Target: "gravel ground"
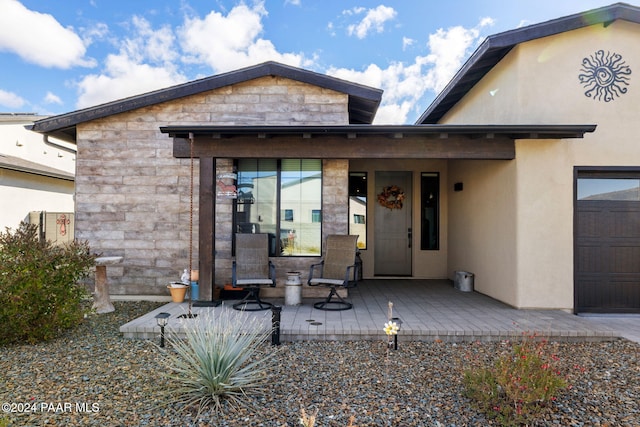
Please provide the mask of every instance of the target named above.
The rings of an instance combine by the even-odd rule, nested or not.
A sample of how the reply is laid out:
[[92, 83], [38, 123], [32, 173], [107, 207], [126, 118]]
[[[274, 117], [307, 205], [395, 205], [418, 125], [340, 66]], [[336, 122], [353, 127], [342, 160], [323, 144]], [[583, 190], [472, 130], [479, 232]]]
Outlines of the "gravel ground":
[[[286, 343], [278, 347], [278, 364], [273, 373], [273, 385], [265, 397], [256, 399], [257, 410], [241, 410], [218, 417], [206, 412], [195, 420], [194, 411], [178, 412], [174, 406], [165, 406], [161, 391], [170, 388], [160, 372], [164, 350], [159, 348], [156, 341], [122, 339], [118, 330], [119, 326], [156, 307], [158, 303], [138, 302], [115, 302], [116, 313], [91, 316], [80, 326], [59, 339], [43, 344], [0, 347], [0, 400], [3, 404], [0, 426], [47, 426], [298, 426], [301, 408], [312, 414], [317, 411], [316, 426], [348, 426], [350, 416], [355, 416], [354, 426], [494, 426], [463, 395], [462, 374], [472, 358], [489, 359], [505, 348], [502, 343], [412, 343], [400, 341], [399, 350], [390, 352], [390, 358], [382, 339], [378, 342], [316, 342]], [[622, 340], [608, 343], [550, 343], [552, 350], [557, 355], [571, 385], [536, 424], [543, 426], [640, 426], [640, 379], [639, 344]], [[277, 347], [265, 346], [264, 352], [274, 351]]]

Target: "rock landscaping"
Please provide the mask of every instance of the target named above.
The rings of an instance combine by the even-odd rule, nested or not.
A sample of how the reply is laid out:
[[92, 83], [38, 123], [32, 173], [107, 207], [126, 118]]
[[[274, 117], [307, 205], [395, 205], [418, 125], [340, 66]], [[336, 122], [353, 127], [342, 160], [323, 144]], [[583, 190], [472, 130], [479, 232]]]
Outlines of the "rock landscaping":
[[[119, 326], [157, 307], [160, 303], [142, 302], [114, 302], [116, 312], [89, 316], [79, 327], [69, 331], [62, 337], [45, 343], [0, 347], [0, 400], [3, 404], [0, 426], [299, 426], [302, 409], [316, 416], [316, 426], [347, 426], [352, 418], [352, 426], [477, 426], [498, 425], [496, 421], [486, 418], [464, 394], [463, 376], [466, 369], [477, 363], [489, 362], [505, 349], [505, 342], [481, 343], [405, 342], [400, 337], [398, 350], [388, 350], [382, 326], [380, 341], [337, 342], [295, 342], [273, 347], [266, 343], [262, 352], [277, 352], [277, 364], [269, 373], [271, 384], [263, 396], [247, 396], [249, 407], [219, 415], [204, 410], [197, 419], [195, 408], [183, 408], [167, 400], [172, 385], [162, 375], [164, 359], [172, 346], [160, 348], [157, 340], [128, 340], [121, 337]], [[624, 340], [594, 343], [548, 343], [548, 351], [556, 356], [559, 368], [569, 385], [545, 410], [534, 425], [583, 426], [640, 426], [640, 345]]]

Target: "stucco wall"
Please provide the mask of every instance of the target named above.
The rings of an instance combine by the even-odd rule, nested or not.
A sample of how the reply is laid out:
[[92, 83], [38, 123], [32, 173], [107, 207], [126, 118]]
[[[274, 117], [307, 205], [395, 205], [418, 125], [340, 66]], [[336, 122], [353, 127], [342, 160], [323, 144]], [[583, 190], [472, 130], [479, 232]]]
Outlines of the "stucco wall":
[[0, 200], [2, 200], [2, 209], [0, 209], [0, 226], [4, 232], [5, 227], [16, 229], [21, 221], [28, 221], [29, 212], [34, 211], [67, 212], [73, 213], [73, 206], [74, 182], [8, 170], [0, 169]]
[[[485, 257], [485, 266], [479, 266], [475, 260], [477, 251], [486, 251], [484, 239], [472, 233], [468, 242], [463, 241], [466, 236], [452, 233], [450, 243], [450, 267], [471, 265], [470, 269], [492, 272], [490, 277], [476, 276], [476, 286], [483, 291], [491, 287], [489, 294], [518, 307], [541, 307], [571, 309], [573, 304], [573, 171], [575, 166], [639, 166], [640, 146], [637, 142], [637, 107], [640, 103], [637, 75], [640, 70], [640, 53], [636, 47], [640, 32], [638, 25], [616, 20], [606, 27], [600, 24], [550, 37], [523, 43], [506, 56], [445, 118], [441, 123], [559, 124], [597, 124], [596, 132], [576, 140], [524, 140], [516, 142], [516, 159], [495, 167], [509, 171], [500, 178], [510, 180], [516, 205], [511, 210], [517, 217], [512, 227], [496, 229], [495, 237], [514, 249], [514, 263], [507, 263], [498, 255]], [[585, 89], [579, 80], [583, 59], [590, 57], [598, 50], [619, 54], [632, 71], [628, 92], [607, 103], [585, 96]], [[490, 207], [487, 201], [506, 184], [496, 181], [481, 190], [478, 201], [488, 216], [495, 215], [501, 218], [504, 206]], [[482, 162], [464, 162], [465, 174], [485, 177], [489, 172]], [[450, 205], [450, 211], [463, 210], [470, 213], [479, 209], [468, 200], [458, 205]], [[453, 161], [448, 180], [455, 182], [462, 171]], [[462, 245], [471, 246], [468, 254], [454, 249]], [[451, 229], [457, 228], [452, 217]], [[484, 283], [490, 278], [492, 285]]]
[[[6, 169], [0, 169], [0, 199], [2, 208], [0, 210], [0, 229], [7, 227], [14, 229], [18, 227], [20, 221], [28, 220], [29, 211], [74, 212], [74, 180], [67, 180], [32, 174]], [[25, 126], [31, 125], [33, 121], [44, 117], [33, 114], [23, 114], [1, 113], [0, 118], [0, 154], [16, 157], [49, 168], [54, 168], [60, 172], [75, 173], [75, 153], [46, 144], [43, 135], [25, 129]], [[73, 145], [50, 137], [51, 142], [72, 150]]]
[[[328, 124], [343, 125], [348, 123], [348, 95], [277, 77], [265, 77], [240, 84], [77, 125], [78, 149], [76, 192], [76, 237], [89, 241], [93, 251], [108, 256], [124, 256], [122, 264], [107, 268], [112, 294], [167, 295], [165, 285], [172, 280], [178, 280], [183, 269], [188, 267], [189, 249], [189, 215], [190, 160], [173, 158], [171, 138], [159, 131], [161, 125], [309, 125]], [[346, 230], [347, 216], [339, 209], [345, 209], [347, 199], [348, 163], [344, 161], [324, 161], [325, 192], [323, 201], [324, 233]], [[231, 200], [219, 200], [216, 205], [216, 283], [226, 283], [230, 277], [231, 253]], [[197, 265], [198, 193], [198, 160], [195, 164], [194, 217], [194, 269]], [[282, 274], [297, 264], [308, 266], [308, 259], [277, 259]], [[217, 172], [231, 171], [232, 159], [217, 159]]]
[[[448, 207], [449, 215], [448, 232], [449, 238], [448, 265], [450, 278], [454, 280], [454, 272], [460, 270], [474, 273], [475, 290], [514, 305], [518, 298], [517, 279], [516, 234], [517, 219], [515, 167], [513, 163], [502, 161], [452, 161], [449, 166]], [[462, 183], [462, 191], [453, 191], [454, 183]]]
[[[73, 174], [75, 170], [75, 153], [68, 152], [74, 150], [74, 145], [52, 137], [45, 137], [41, 134], [27, 130], [24, 126], [30, 126], [35, 121], [46, 117], [33, 114], [24, 114], [0, 113], [0, 153], [13, 156]], [[48, 141], [63, 148], [48, 144], [44, 141]]]

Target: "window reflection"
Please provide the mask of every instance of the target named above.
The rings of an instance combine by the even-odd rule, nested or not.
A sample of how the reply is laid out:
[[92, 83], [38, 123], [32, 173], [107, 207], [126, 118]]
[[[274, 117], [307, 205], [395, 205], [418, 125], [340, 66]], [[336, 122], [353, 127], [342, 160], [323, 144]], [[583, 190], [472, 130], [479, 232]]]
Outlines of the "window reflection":
[[351, 172], [349, 175], [349, 235], [359, 235], [357, 243], [359, 249], [366, 249], [366, 225], [367, 203], [367, 172]]
[[579, 178], [577, 184], [577, 194], [578, 200], [597, 200], [620, 201], [640, 201], [640, 179], [634, 178], [611, 178], [607, 179], [599, 178]]
[[421, 174], [421, 250], [439, 250], [439, 174], [435, 172], [430, 173], [426, 172]]
[[280, 234], [282, 246], [282, 255], [288, 256], [301, 255], [320, 255], [321, 241], [321, 222], [313, 219], [318, 219], [321, 203], [322, 182], [321, 177], [321, 160], [315, 159], [283, 159], [281, 163], [281, 207], [287, 214], [281, 218], [281, 227]]
[[237, 163], [238, 180], [237, 184], [238, 196], [236, 203], [235, 222], [236, 231], [240, 233], [267, 233], [270, 237], [270, 256], [320, 255], [321, 239], [321, 198], [322, 176], [320, 160], [294, 159], [286, 159], [279, 161], [275, 159], [240, 159]]

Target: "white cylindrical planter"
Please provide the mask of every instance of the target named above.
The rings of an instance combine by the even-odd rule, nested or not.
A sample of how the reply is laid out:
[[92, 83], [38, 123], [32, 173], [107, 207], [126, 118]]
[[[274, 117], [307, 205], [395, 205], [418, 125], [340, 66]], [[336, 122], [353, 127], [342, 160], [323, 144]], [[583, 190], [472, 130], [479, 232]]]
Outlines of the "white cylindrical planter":
[[287, 280], [285, 283], [285, 305], [290, 306], [300, 305], [301, 303], [302, 284], [300, 278], [301, 272], [287, 272]]

